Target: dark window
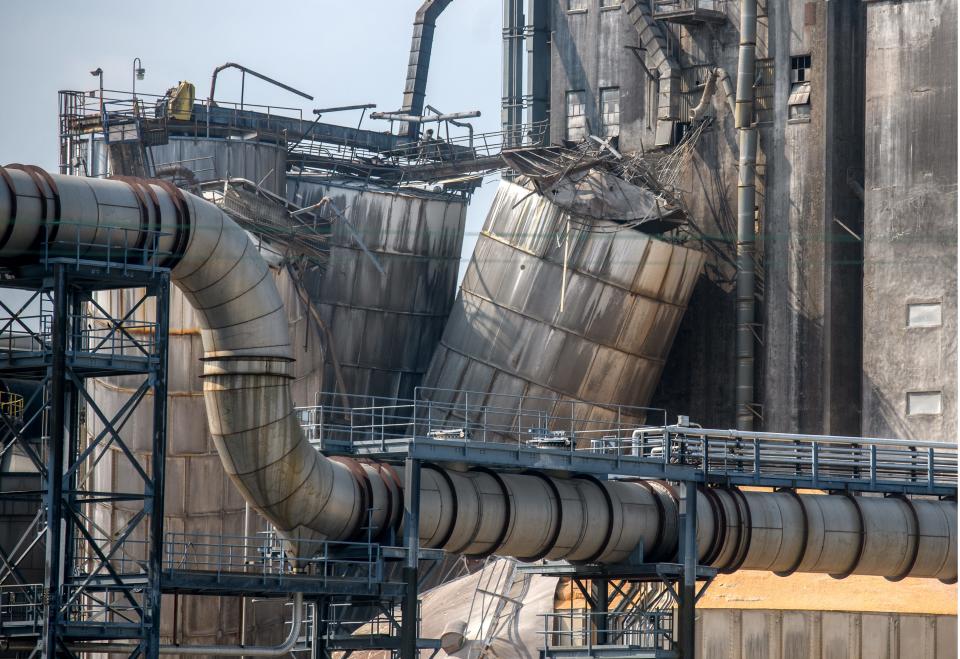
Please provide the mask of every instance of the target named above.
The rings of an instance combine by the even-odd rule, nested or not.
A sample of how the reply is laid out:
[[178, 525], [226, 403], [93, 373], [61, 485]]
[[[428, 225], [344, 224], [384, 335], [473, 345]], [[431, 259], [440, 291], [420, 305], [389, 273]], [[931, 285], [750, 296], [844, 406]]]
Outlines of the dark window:
[[811, 78], [811, 55], [791, 56], [791, 88], [788, 103], [788, 118], [803, 121], [809, 120], [810, 112]]
[[791, 57], [791, 83], [807, 82], [811, 79], [811, 57], [809, 54]]

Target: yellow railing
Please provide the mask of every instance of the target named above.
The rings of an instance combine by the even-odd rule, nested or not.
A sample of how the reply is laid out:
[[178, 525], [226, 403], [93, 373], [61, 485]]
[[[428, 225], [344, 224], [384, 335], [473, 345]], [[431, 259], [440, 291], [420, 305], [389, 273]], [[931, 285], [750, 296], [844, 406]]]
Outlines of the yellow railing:
[[22, 395], [7, 391], [0, 391], [0, 414], [11, 418], [22, 419], [24, 410], [24, 399]]

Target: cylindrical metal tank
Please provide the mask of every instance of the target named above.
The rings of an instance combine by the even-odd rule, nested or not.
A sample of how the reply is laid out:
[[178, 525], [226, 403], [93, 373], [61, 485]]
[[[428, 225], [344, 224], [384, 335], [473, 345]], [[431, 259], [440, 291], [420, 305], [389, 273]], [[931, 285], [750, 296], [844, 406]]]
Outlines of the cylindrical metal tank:
[[[442, 338], [424, 380], [424, 386], [437, 389], [424, 394], [437, 402], [459, 403], [457, 391], [532, 397], [524, 409], [542, 407], [544, 412], [563, 417], [563, 401], [603, 401], [612, 405], [643, 406], [649, 402], [703, 262], [702, 253], [604, 220], [570, 222], [560, 208], [526, 188], [504, 181], [497, 192]], [[592, 422], [615, 421], [617, 412], [596, 404], [587, 415]]]
[[156, 169], [180, 165], [192, 170], [198, 182], [234, 178], [243, 178], [258, 184], [264, 189], [282, 196], [286, 185], [286, 146], [260, 141], [228, 138], [224, 139], [197, 137], [171, 137], [167, 144], [150, 147]]
[[[170, 136], [167, 144], [149, 147], [156, 170], [182, 167], [190, 170], [197, 183], [230, 178], [243, 178], [259, 184], [263, 189], [282, 196], [286, 186], [286, 148], [276, 143], [246, 139]], [[90, 156], [88, 161], [89, 175], [94, 177], [131, 174], [120, 170], [111, 164], [106, 146], [101, 138], [91, 138], [89, 148]]]
[[[453, 305], [466, 216], [465, 199], [431, 192], [386, 190], [359, 183], [301, 176], [289, 178], [287, 198], [305, 208], [328, 196], [350, 225], [328, 210], [332, 224], [329, 262], [325, 275], [308, 275], [305, 283], [316, 308], [331, 334], [333, 351], [339, 363], [347, 393], [392, 398], [411, 398], [428, 366]], [[324, 383], [330, 391], [336, 382], [332, 355], [328, 355], [324, 365]]]

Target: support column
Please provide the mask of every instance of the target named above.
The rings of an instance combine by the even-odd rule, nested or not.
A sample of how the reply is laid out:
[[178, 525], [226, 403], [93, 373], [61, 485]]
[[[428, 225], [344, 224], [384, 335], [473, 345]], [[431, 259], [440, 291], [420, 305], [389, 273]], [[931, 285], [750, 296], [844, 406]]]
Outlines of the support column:
[[594, 601], [593, 611], [594, 627], [596, 634], [596, 645], [600, 646], [608, 644], [608, 631], [610, 627], [607, 614], [609, 611], [609, 581], [606, 579], [595, 579], [591, 581]]
[[679, 514], [680, 548], [679, 554], [682, 565], [682, 577], [677, 586], [678, 598], [678, 640], [682, 659], [693, 659], [695, 655], [695, 617], [697, 562], [696, 522], [697, 518], [697, 493], [696, 484], [684, 481], [680, 486]]
[[327, 598], [319, 598], [313, 602], [313, 623], [311, 632], [310, 649], [310, 659], [328, 659], [326, 628], [325, 621], [328, 616], [329, 603]]
[[505, 133], [504, 147], [515, 146], [522, 143], [523, 105], [524, 14], [523, 9], [523, 0], [503, 0], [503, 59], [502, 129]]
[[155, 290], [156, 325], [154, 339], [156, 343], [154, 351], [157, 361], [154, 371], [150, 375], [153, 392], [153, 428], [150, 481], [145, 504], [150, 517], [149, 574], [149, 601], [144, 603], [149, 632], [146, 641], [146, 657], [158, 657], [160, 650], [161, 587], [160, 578], [162, 567], [164, 520], [164, 493], [166, 446], [168, 341], [169, 321], [169, 301], [170, 283], [168, 274], [162, 274]]
[[405, 462], [404, 481], [404, 541], [407, 552], [406, 562], [403, 569], [403, 576], [405, 587], [401, 609], [402, 613], [400, 647], [400, 659], [415, 659], [418, 655], [417, 647], [418, 627], [418, 573], [419, 551], [419, 521], [421, 466], [420, 460], [407, 458]]
[[66, 399], [68, 395], [66, 353], [68, 335], [69, 309], [66, 281], [66, 266], [58, 264], [54, 266], [54, 303], [52, 344], [50, 430], [45, 491], [47, 502], [47, 521], [44, 588], [45, 598], [44, 619], [41, 641], [42, 658], [59, 656], [59, 616], [62, 586], [64, 574], [63, 556], [62, 507], [66, 416]]
[[[550, 67], [551, 63], [550, 42], [550, 27], [549, 12], [550, 4], [548, 0], [527, 0], [527, 24], [526, 28], [527, 58], [526, 92], [529, 103], [528, 121], [534, 131], [538, 124], [547, 120], [549, 116], [550, 92]], [[549, 128], [544, 126], [543, 145], [549, 144]]]

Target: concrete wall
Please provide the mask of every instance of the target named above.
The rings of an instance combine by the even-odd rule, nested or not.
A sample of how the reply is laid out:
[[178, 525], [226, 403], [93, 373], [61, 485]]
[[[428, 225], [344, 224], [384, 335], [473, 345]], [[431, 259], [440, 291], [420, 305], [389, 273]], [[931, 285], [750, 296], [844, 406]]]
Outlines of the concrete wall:
[[742, 610], [730, 609], [699, 609], [697, 615], [697, 658], [702, 659], [917, 659], [949, 659], [957, 656], [957, 616], [890, 613], [868, 613], [825, 611]]
[[[860, 432], [861, 243], [862, 205], [854, 190], [863, 179], [863, 87], [865, 7], [859, 2], [829, 3], [794, 0], [781, 3], [761, 3], [756, 56], [772, 63], [761, 81], [762, 109], [758, 114], [761, 152], [758, 167], [758, 287], [757, 408], [764, 430], [853, 434]], [[708, 114], [714, 121], [699, 141], [678, 185], [690, 210], [693, 223], [710, 257], [669, 356], [654, 403], [708, 425], [733, 425], [733, 295], [737, 154], [737, 134], [722, 91], [717, 91]], [[601, 86], [621, 86], [621, 151], [650, 150], [656, 148], [656, 98], [643, 65], [650, 65], [649, 50], [642, 60], [625, 46], [640, 46], [639, 11], [626, 12], [631, 0], [614, 9], [600, 8], [598, 0], [589, 0], [586, 11], [568, 12], [566, 0], [552, 3], [551, 136], [555, 143], [566, 137], [566, 91], [585, 89], [589, 125], [598, 126], [598, 96]], [[738, 2], [727, 2], [728, 22], [711, 25], [656, 22], [681, 72], [675, 115], [683, 119], [699, 99], [709, 69], [721, 66], [735, 79], [738, 43]], [[799, 120], [788, 117], [792, 55], [811, 55], [811, 98], [809, 118]]]
[[[872, 2], [867, 4], [867, 68], [864, 263], [863, 396], [865, 434], [955, 440], [957, 419], [957, 273], [957, 3], [953, 0], [908, 0], [904, 2]], [[908, 327], [908, 303], [940, 303], [942, 322], [934, 327]], [[907, 393], [919, 391], [942, 392], [941, 414], [908, 414]]]
[[629, 47], [640, 47], [639, 34], [627, 18], [622, 6], [599, 8], [599, 0], [586, 0], [586, 10], [567, 11], [567, 0], [551, 0], [552, 55], [550, 104], [551, 110], [551, 143], [560, 143], [566, 137], [566, 91], [583, 90], [585, 94], [588, 131], [599, 136], [599, 89], [606, 87], [620, 87], [620, 145], [627, 150], [638, 150], [643, 140], [652, 144], [655, 127], [655, 109], [647, 112], [650, 104], [656, 105], [656, 85], [650, 82], [635, 54]]
[[[757, 173], [761, 181], [762, 273], [762, 393], [764, 428], [771, 431], [859, 434], [859, 373], [860, 298], [859, 241], [843, 227], [859, 235], [862, 209], [848, 178], [860, 179], [862, 166], [863, 3], [769, 3], [766, 56], [773, 60], [773, 108], [760, 125], [760, 142], [763, 158]], [[787, 107], [791, 89], [791, 56], [807, 54], [811, 56], [810, 109], [808, 120], [791, 118]]]

